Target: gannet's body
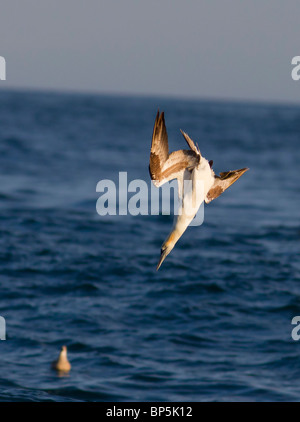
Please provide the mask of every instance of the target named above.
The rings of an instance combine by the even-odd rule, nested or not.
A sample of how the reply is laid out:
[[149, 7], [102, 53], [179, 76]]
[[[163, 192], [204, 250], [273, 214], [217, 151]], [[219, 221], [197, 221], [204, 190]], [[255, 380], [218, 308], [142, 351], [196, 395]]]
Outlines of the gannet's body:
[[[178, 184], [180, 192], [179, 197], [180, 202], [179, 204], [178, 215], [175, 215], [172, 229], [170, 234], [164, 244], [163, 246], [174, 247], [176, 243], [194, 218], [199, 208], [205, 199], [206, 196], [215, 181], [214, 176], [208, 161], [203, 156], [200, 162], [191, 172], [187, 170], [183, 172], [183, 178], [178, 180]], [[189, 187], [187, 181], [191, 182], [192, 191]], [[185, 189], [186, 185], [188, 189]]]
[[63, 345], [60, 353], [58, 359], [52, 362], [52, 369], [54, 369], [60, 372], [69, 372], [71, 368], [71, 365], [67, 357], [67, 347]]
[[156, 118], [153, 132], [150, 159], [150, 175], [154, 185], [158, 187], [171, 180], [177, 178], [178, 182], [178, 194], [180, 202], [179, 212], [174, 218], [173, 228], [161, 248], [161, 256], [156, 269], [158, 270], [163, 261], [173, 248], [195, 216], [200, 206], [204, 200], [207, 204], [219, 196], [245, 172], [248, 168], [221, 173], [218, 177], [212, 169], [212, 161], [208, 162], [201, 154], [199, 148], [185, 132], [181, 131], [191, 150], [181, 150], [173, 152], [169, 155], [168, 140], [163, 111], [160, 115], [158, 111]]

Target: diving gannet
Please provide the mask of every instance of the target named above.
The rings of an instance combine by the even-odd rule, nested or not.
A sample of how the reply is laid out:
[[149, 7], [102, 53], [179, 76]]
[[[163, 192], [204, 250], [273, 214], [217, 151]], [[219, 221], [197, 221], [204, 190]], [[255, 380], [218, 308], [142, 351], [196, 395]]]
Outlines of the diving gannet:
[[67, 348], [66, 346], [62, 346], [61, 351], [59, 355], [58, 359], [53, 362], [52, 363], [52, 369], [54, 369], [60, 372], [69, 372], [71, 368], [71, 365], [67, 357]]
[[[185, 231], [193, 219], [203, 201], [209, 203], [220, 195], [246, 172], [248, 168], [225, 172], [221, 172], [219, 176], [215, 174], [212, 168], [213, 161], [208, 161], [202, 156], [198, 147], [189, 136], [185, 132], [181, 131], [182, 134], [190, 148], [189, 150], [181, 150], [175, 151], [169, 154], [167, 129], [165, 125], [164, 112], [160, 114], [158, 110], [156, 117], [153, 132], [150, 156], [150, 163], [149, 168], [151, 179], [156, 187], [160, 187], [166, 182], [170, 181], [176, 178], [178, 182], [178, 196], [180, 204], [180, 210], [178, 214], [174, 216], [173, 228], [161, 248], [161, 255], [156, 269], [158, 270], [164, 260], [174, 247], [176, 243]], [[193, 189], [187, 189], [185, 181], [190, 181]]]

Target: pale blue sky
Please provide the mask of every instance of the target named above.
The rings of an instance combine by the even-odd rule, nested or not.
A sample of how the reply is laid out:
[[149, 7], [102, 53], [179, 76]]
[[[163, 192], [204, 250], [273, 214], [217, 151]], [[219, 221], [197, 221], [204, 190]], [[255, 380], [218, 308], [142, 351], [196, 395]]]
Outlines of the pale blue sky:
[[7, 82], [0, 81], [0, 87], [34, 88], [111, 93], [162, 94], [177, 96], [207, 98], [294, 101], [300, 101], [300, 81], [293, 81], [291, 77], [291, 58], [300, 54], [300, 0], [146, 0], [24, 0], [2, 0], [0, 12], [0, 55], [5, 57], [7, 64]]

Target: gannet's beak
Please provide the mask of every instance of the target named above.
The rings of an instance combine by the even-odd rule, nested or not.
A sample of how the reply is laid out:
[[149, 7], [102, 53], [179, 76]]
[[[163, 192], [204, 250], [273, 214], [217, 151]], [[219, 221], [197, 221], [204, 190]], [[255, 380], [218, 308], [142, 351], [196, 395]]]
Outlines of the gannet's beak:
[[181, 235], [177, 236], [179, 235], [173, 230], [172, 231], [167, 238], [163, 244], [161, 248], [161, 254], [156, 270], [158, 270], [169, 253], [171, 252], [175, 245], [177, 241], [180, 237]]
[[158, 270], [167, 256], [171, 251], [173, 248], [164, 247], [164, 245], [161, 250], [161, 255], [159, 261], [157, 265], [156, 270]]

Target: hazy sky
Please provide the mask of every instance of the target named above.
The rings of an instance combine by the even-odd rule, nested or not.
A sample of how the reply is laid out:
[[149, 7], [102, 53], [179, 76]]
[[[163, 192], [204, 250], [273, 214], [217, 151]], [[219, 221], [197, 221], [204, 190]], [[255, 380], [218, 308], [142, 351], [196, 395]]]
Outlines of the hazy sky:
[[7, 64], [7, 81], [0, 81], [0, 87], [39, 88], [114, 93], [163, 94], [188, 97], [294, 101], [300, 101], [300, 81], [293, 81], [291, 77], [291, 58], [300, 54], [300, 0], [106, 0], [1, 0], [0, 15], [0, 55], [5, 57]]

